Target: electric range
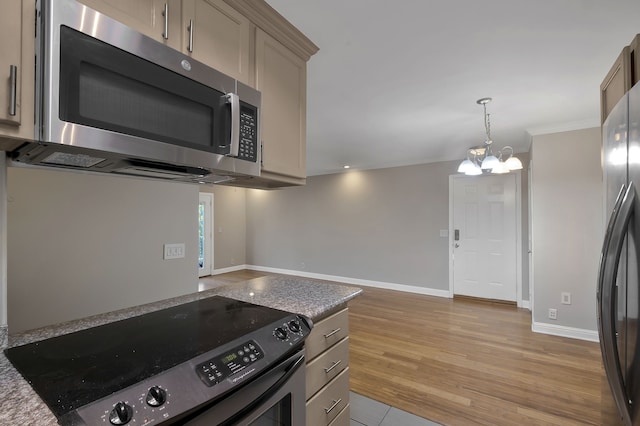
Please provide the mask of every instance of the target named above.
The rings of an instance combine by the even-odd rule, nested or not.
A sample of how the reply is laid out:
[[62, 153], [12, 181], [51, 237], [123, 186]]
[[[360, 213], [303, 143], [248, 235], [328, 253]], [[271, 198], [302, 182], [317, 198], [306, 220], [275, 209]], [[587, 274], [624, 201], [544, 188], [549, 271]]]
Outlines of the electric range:
[[300, 315], [219, 296], [214, 296], [150, 313], [5, 350], [6, 356], [48, 406], [62, 425], [127, 424], [143, 425], [175, 422], [191, 413], [211, 404], [266, 373], [270, 368], [295, 351], [299, 351], [311, 330], [312, 321]]

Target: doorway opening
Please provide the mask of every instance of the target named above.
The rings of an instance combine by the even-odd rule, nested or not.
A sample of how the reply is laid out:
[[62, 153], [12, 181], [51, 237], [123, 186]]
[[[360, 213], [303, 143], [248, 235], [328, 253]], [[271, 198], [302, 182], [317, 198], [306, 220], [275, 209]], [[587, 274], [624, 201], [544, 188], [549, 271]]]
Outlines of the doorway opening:
[[213, 231], [213, 193], [199, 193], [198, 218], [199, 253], [198, 258], [199, 277], [207, 276], [211, 275], [213, 268]]

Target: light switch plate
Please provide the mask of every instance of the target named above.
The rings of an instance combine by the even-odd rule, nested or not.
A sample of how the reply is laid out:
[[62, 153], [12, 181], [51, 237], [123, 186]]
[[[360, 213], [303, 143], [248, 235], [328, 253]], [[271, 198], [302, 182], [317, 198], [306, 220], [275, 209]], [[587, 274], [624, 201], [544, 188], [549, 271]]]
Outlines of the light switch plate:
[[185, 258], [185, 243], [178, 243], [176, 244], [164, 244], [164, 260], [173, 259]]

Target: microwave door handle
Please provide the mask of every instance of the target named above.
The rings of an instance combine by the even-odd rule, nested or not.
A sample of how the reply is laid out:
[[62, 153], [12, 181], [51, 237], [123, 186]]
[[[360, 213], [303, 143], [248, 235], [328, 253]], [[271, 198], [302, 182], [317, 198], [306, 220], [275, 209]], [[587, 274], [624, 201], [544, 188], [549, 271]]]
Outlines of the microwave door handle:
[[230, 151], [227, 155], [234, 157], [237, 157], [239, 153], [240, 137], [240, 113], [239, 98], [237, 94], [233, 93], [229, 93], [226, 95], [231, 106], [231, 119], [230, 146]]
[[618, 210], [614, 209], [608, 230], [608, 242], [603, 249], [601, 268], [598, 285], [598, 325], [600, 332], [600, 343], [603, 359], [603, 363], [606, 371], [613, 396], [620, 413], [623, 417], [625, 425], [632, 425], [630, 402], [626, 394], [617, 345], [615, 328], [616, 322], [616, 307], [615, 288], [619, 263], [629, 223], [633, 213], [636, 195], [633, 183], [630, 182]]

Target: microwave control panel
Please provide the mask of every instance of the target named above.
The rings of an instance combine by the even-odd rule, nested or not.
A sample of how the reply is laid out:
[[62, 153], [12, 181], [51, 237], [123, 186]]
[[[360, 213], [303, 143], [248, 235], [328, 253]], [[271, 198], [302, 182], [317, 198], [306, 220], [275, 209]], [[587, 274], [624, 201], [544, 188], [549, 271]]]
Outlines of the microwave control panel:
[[240, 109], [240, 136], [238, 158], [253, 162], [257, 161], [258, 142], [257, 139], [257, 109], [242, 105]]

